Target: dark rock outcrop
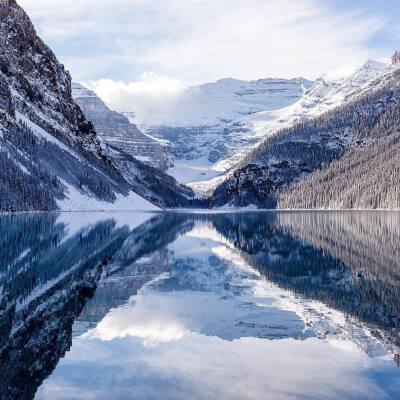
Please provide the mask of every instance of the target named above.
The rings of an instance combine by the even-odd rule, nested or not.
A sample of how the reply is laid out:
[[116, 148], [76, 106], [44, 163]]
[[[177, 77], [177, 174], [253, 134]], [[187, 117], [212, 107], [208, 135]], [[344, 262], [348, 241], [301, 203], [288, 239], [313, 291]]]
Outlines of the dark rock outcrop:
[[392, 63], [393, 65], [398, 64], [400, 63], [400, 51], [396, 51], [392, 58]]
[[22, 8], [13, 0], [0, 0], [0, 70], [7, 78], [10, 87], [13, 91], [13, 99], [16, 110], [56, 137], [66, 142], [71, 141], [80, 145], [87, 150], [92, 151], [101, 156], [101, 148], [94, 129], [71, 97], [71, 77], [48, 46], [38, 37], [31, 21]]
[[11, 93], [6, 79], [2, 73], [0, 73], [0, 110], [4, 112], [9, 114], [12, 118], [13, 117], [15, 116], [14, 107], [13, 108]]

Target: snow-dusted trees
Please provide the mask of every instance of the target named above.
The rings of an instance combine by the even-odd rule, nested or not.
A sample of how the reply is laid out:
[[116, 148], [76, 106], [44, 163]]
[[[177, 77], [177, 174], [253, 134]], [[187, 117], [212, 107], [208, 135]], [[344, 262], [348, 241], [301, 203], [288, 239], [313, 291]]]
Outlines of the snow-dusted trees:
[[[228, 202], [241, 206], [256, 204], [262, 207], [269, 207], [271, 196], [279, 200], [278, 208], [314, 208], [318, 207], [353, 208], [357, 207], [374, 208], [400, 207], [398, 195], [399, 181], [398, 175], [400, 146], [398, 145], [400, 120], [400, 74], [394, 73], [386, 86], [368, 95], [356, 98], [353, 102], [337, 108], [309, 121], [299, 123], [289, 128], [283, 129], [272, 137], [268, 138], [247, 156], [236, 171], [214, 191], [214, 202], [219, 205]], [[311, 174], [307, 180], [300, 181]]]
[[362, 208], [370, 209], [381, 208], [400, 208], [400, 134], [394, 134], [387, 138], [361, 148], [349, 150], [340, 160], [335, 161], [327, 167], [294, 184], [279, 197], [278, 208], [304, 208], [308, 209], [319, 208], [326, 208], [330, 209], [337, 208], [343, 209]]

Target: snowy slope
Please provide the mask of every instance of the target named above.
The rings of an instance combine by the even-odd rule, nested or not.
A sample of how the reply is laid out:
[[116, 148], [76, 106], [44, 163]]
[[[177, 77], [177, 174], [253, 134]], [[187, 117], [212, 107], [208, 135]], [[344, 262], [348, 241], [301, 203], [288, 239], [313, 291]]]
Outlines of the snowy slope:
[[[60, 176], [62, 185], [65, 189], [63, 199], [57, 199], [57, 208], [62, 211], [118, 211], [151, 210], [159, 210], [159, 208], [132, 191], [125, 194], [116, 194], [116, 198], [112, 202], [103, 200], [95, 196], [87, 190], [82, 187], [78, 188], [70, 181], [63, 179], [62, 173]], [[27, 126], [37, 138], [45, 143], [52, 143], [59, 153], [57, 157], [62, 157], [62, 154], [75, 161], [76, 165], [84, 166], [92, 171], [93, 174], [98, 174], [98, 179], [108, 179], [106, 174], [93, 166], [81, 155], [72, 148], [69, 147], [21, 114], [16, 110], [16, 119]], [[49, 160], [45, 164], [50, 165]]]
[[295, 123], [313, 118], [352, 100], [357, 96], [375, 89], [386, 80], [397, 66], [393, 64], [387, 64], [369, 60], [349, 75], [340, 77], [322, 76], [313, 83], [300, 78], [293, 80], [268, 79], [259, 81], [247, 82], [227, 79], [186, 90], [183, 95], [163, 109], [151, 109], [144, 113], [137, 113], [130, 116], [142, 129], [171, 142], [176, 166], [168, 171], [179, 180], [186, 183], [201, 192], [206, 192], [215, 187], [223, 178], [224, 173], [235, 167], [250, 150], [257, 145], [263, 138]]
[[[174, 207], [186, 204], [193, 191], [178, 185], [173, 179], [151, 165], [146, 165], [132, 156], [145, 158], [158, 167], [166, 169], [171, 163], [168, 149], [141, 132], [123, 116], [110, 110], [93, 94], [83, 88], [74, 88], [74, 94], [84, 99], [93, 107], [91, 115], [98, 115], [101, 120], [99, 133], [73, 98], [71, 77], [55, 55], [36, 33], [34, 26], [22, 8], [14, 0], [0, 1], [0, 168], [3, 172], [0, 178], [0, 211], [75, 210], [123, 210], [154, 209], [150, 202], [158, 207]], [[125, 139], [124, 148], [119, 147], [119, 141]], [[108, 135], [108, 141], [103, 138]]]
[[315, 81], [312, 87], [304, 93], [303, 97], [296, 103], [288, 107], [278, 110], [261, 112], [246, 119], [251, 124], [254, 130], [258, 135], [262, 136], [270, 134], [278, 129], [289, 126], [295, 122], [303, 121], [320, 115], [329, 110], [337, 107], [352, 100], [358, 95], [372, 89], [370, 86], [371, 82], [382, 79], [393, 71], [394, 66], [390, 64], [386, 64], [369, 60], [349, 76], [333, 79], [328, 76], [323, 76]]
[[120, 195], [119, 194], [114, 202], [109, 202], [97, 200], [96, 198], [85, 195], [72, 186], [69, 186], [67, 191], [66, 198], [57, 202], [58, 206], [61, 211], [140, 211], [149, 211], [160, 210], [160, 208], [151, 203], [132, 191], [131, 190], [127, 196]]
[[302, 78], [289, 80], [272, 78], [255, 81], [244, 81], [228, 78], [216, 82], [189, 88], [166, 104], [158, 105], [137, 112], [124, 114], [145, 132], [171, 143], [175, 167], [167, 171], [179, 181], [186, 183], [208, 179], [220, 175], [224, 170], [213, 168], [217, 162], [236, 153], [239, 148], [245, 148], [257, 142], [248, 126], [238, 122], [245, 116], [268, 110], [276, 110], [290, 105], [299, 100], [312, 83]]
[[218, 125], [224, 122], [236, 120], [247, 114], [251, 114], [268, 109], [280, 109], [293, 103], [302, 96], [304, 91], [311, 86], [312, 82], [299, 78], [290, 80], [269, 78], [255, 81], [243, 81], [230, 78], [226, 78], [216, 82], [188, 88], [177, 98], [161, 109], [155, 107], [144, 112], [136, 112], [134, 117], [139, 126], [153, 127], [160, 126], [181, 127], [181, 128]]

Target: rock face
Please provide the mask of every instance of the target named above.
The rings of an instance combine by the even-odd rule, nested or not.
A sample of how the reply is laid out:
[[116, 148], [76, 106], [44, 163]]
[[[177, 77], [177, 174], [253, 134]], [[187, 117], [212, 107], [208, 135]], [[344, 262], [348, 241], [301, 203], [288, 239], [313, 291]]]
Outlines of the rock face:
[[9, 88], [8, 83], [5, 77], [1, 72], [0, 75], [0, 110], [8, 114], [12, 117], [14, 117], [15, 116], [14, 107], [13, 108], [11, 93]]
[[155, 140], [145, 135], [124, 116], [109, 109], [95, 93], [77, 84], [73, 84], [73, 95], [89, 120], [93, 122], [98, 132], [104, 152], [123, 175], [134, 191], [147, 200], [161, 208], [190, 207], [194, 205], [200, 206], [201, 204], [192, 204], [193, 192], [190, 188], [181, 185], [172, 177], [163, 172], [171, 163], [168, 148], [163, 147]]
[[106, 146], [117, 148], [121, 148], [128, 154], [142, 161], [146, 164], [150, 165], [164, 171], [173, 165], [173, 161], [171, 156], [169, 147], [144, 134], [123, 115], [110, 110], [96, 94], [77, 83], [72, 83], [72, 96], [85, 114], [86, 118], [94, 124], [96, 131], [101, 142]]
[[[371, 157], [373, 152], [381, 150], [392, 156], [386, 160], [381, 160], [384, 165], [376, 166], [376, 182], [386, 182], [382, 174], [386, 164], [388, 182], [397, 182], [391, 178], [392, 167], [396, 162], [396, 152], [388, 152], [387, 145], [370, 147], [390, 136], [392, 145], [398, 145], [395, 136], [399, 134], [398, 128], [400, 97], [400, 81], [399, 70], [396, 67], [385, 69], [385, 73], [368, 81], [363, 87], [355, 91], [343, 105], [318, 117], [282, 130], [272, 137], [267, 139], [247, 156], [241, 164], [214, 192], [213, 201], [218, 205], [227, 204], [241, 206], [255, 204], [261, 207], [274, 208], [277, 200], [280, 196], [284, 198], [286, 189], [293, 183], [328, 165], [354, 149], [361, 149], [350, 161], [327, 172], [321, 177], [320, 193], [316, 186], [294, 186], [288, 199], [280, 202], [280, 207], [297, 208], [305, 208], [322, 207], [331, 204], [330, 199], [324, 197], [328, 192], [347, 193], [346, 207], [351, 208], [361, 204], [368, 208], [387, 207], [390, 202], [396, 208], [400, 206], [400, 199], [396, 199], [396, 191], [387, 190], [389, 184], [374, 186], [379, 192], [364, 199], [368, 192], [359, 193], [359, 185], [354, 181], [361, 178], [371, 166], [372, 158], [376, 161], [379, 157]], [[341, 173], [346, 165], [348, 172], [339, 179], [334, 179], [335, 173]], [[362, 171], [356, 168], [363, 159], [367, 167]], [[340, 186], [327, 188], [334, 182], [342, 182]], [[352, 176], [352, 171], [357, 171], [357, 175]], [[348, 184], [342, 188], [344, 180]], [[355, 165], [349, 169], [349, 163]], [[357, 195], [361, 198], [356, 201]]]
[[0, 211], [31, 210], [51, 210], [59, 208], [57, 202], [61, 201], [69, 195], [69, 188], [74, 187], [83, 196], [93, 197], [98, 200], [114, 201], [117, 195], [129, 195], [129, 185], [103, 153], [93, 125], [87, 119], [71, 97], [71, 78], [52, 52], [37, 35], [29, 18], [14, 0], [0, 0], [0, 9], [0, 164], [3, 172], [0, 179]]
[[54, 54], [42, 40], [38, 37], [31, 21], [22, 8], [13, 0], [0, 0], [0, 70], [6, 76], [13, 95], [14, 106], [17, 111], [48, 132], [64, 141], [77, 143], [87, 150], [95, 152], [101, 156], [101, 149], [94, 130], [72, 98], [71, 93], [71, 79], [69, 74], [59, 62]]
[[393, 65], [398, 64], [400, 63], [400, 51], [396, 51], [392, 58], [392, 63]]
[[[103, 148], [92, 123], [87, 120], [84, 114], [72, 97], [70, 75], [58, 61], [56, 57], [37, 35], [29, 18], [14, 0], [0, 0], [0, 171], [0, 211], [64, 210], [113, 209], [154, 209], [153, 203], [162, 207], [188, 205], [187, 195], [192, 196], [191, 190], [178, 186], [173, 178], [166, 176], [162, 171], [142, 163], [131, 156], [134, 147], [121, 150], [117, 145], [118, 137]], [[123, 118], [107, 109], [98, 110], [110, 118], [100, 124], [107, 135], [118, 126], [128, 127], [139, 137], [145, 138]], [[168, 167], [167, 154], [155, 141], [148, 139], [149, 147], [143, 142], [142, 148], [136, 150], [155, 157], [158, 150], [160, 156], [158, 164]], [[121, 130], [117, 130], [117, 135], [122, 135]], [[112, 122], [107, 129], [106, 122]]]

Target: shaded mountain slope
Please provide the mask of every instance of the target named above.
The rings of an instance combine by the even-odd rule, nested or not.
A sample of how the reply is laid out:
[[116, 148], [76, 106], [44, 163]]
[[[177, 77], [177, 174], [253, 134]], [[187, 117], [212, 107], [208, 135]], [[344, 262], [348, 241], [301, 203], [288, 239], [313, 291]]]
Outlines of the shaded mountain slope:
[[52, 52], [37, 35], [29, 18], [15, 0], [0, 0], [0, 211], [64, 210], [129, 209], [155, 208], [153, 204], [163, 207], [171, 207], [187, 204], [186, 194], [193, 195], [189, 189], [177, 187], [176, 182], [161, 172], [136, 160], [130, 161], [131, 156], [117, 149], [118, 157], [111, 158], [103, 149], [92, 123], [88, 121], [80, 108], [72, 98], [70, 75]]
[[162, 146], [155, 140], [144, 134], [124, 116], [118, 113], [111, 111], [95, 93], [77, 84], [73, 84], [73, 95], [87, 117], [94, 125], [98, 134], [104, 152], [123, 175], [134, 191], [154, 204], [163, 208], [190, 207], [194, 205], [202, 206], [201, 202], [193, 201], [194, 194], [191, 189], [176, 182], [174, 178], [162, 172], [172, 163], [168, 147]]
[[[275, 208], [278, 196], [294, 182], [302, 179], [342, 156], [349, 150], [362, 152], [366, 151], [366, 161], [371, 153], [381, 151], [380, 146], [386, 146], [381, 140], [397, 133], [399, 116], [400, 90], [399, 70], [396, 63], [390, 76], [385, 76], [380, 89], [359, 96], [352, 102], [305, 123], [299, 123], [291, 128], [283, 129], [274, 136], [266, 139], [263, 143], [249, 154], [238, 169], [233, 172], [214, 192], [213, 198], [216, 205], [228, 204], [239, 206], [255, 204], [261, 207]], [[397, 152], [390, 152], [391, 160], [386, 159], [379, 168], [389, 170], [391, 161], [394, 166], [397, 162]], [[355, 171], [354, 177], [350, 170], [346, 179], [356, 186], [360, 173]], [[371, 207], [380, 206], [365, 200]], [[391, 191], [391, 189], [381, 187], [379, 190]], [[282, 207], [289, 206], [289, 202], [282, 203]], [[308, 196], [320, 196], [317, 192]], [[380, 155], [376, 154], [377, 162]], [[390, 178], [390, 173], [386, 176]]]
[[360, 149], [351, 149], [340, 159], [335, 161], [327, 167], [294, 184], [279, 196], [277, 208], [290, 209], [375, 209], [379, 208], [388, 209], [400, 209], [400, 134], [396, 134]]

